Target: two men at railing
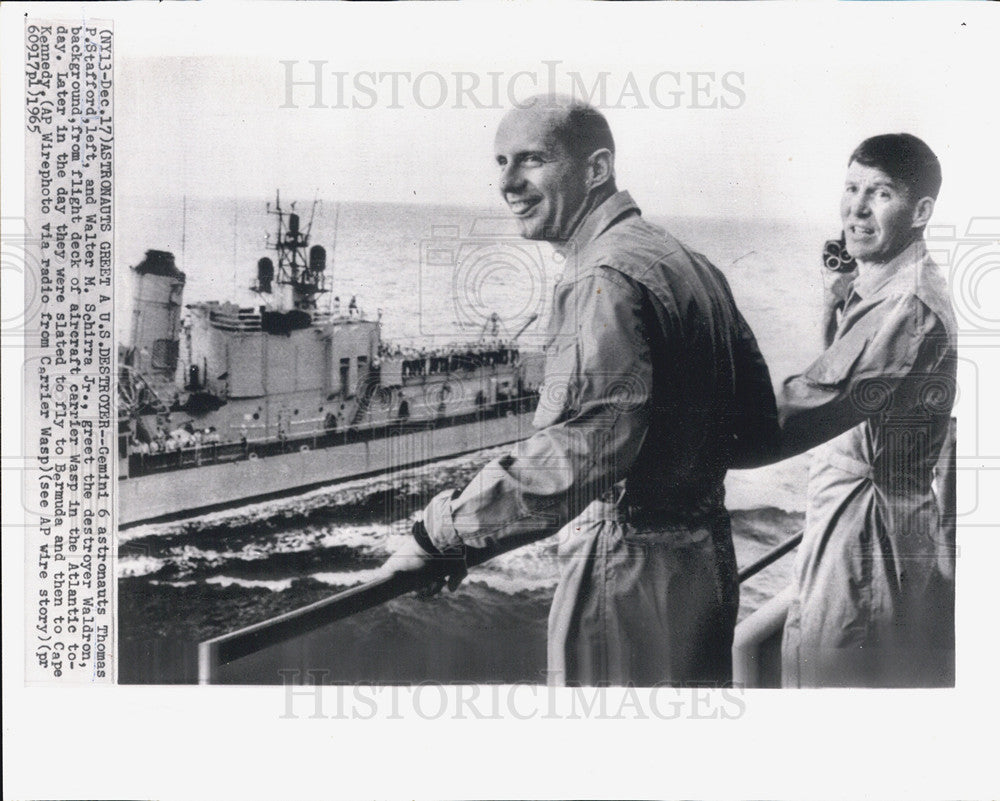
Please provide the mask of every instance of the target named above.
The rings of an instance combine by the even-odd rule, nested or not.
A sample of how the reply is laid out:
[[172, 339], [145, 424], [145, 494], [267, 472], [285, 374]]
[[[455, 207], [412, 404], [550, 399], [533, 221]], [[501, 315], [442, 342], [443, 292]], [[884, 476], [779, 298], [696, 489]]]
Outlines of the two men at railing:
[[500, 190], [524, 237], [552, 243], [564, 258], [563, 277], [556, 286], [546, 352], [545, 379], [533, 436], [487, 466], [465, 488], [434, 497], [413, 529], [413, 536], [383, 567], [386, 574], [423, 569], [429, 561], [448, 560], [452, 589], [463, 579], [466, 562], [560, 531], [561, 578], [549, 617], [549, 677], [555, 683], [594, 684], [726, 683], [731, 680], [731, 646], [739, 591], [722, 483], [727, 468], [758, 466], [831, 440], [816, 456], [810, 478], [806, 530], [796, 569], [797, 595], [785, 640], [785, 683], [792, 685], [925, 685], [951, 682], [951, 551], [941, 542], [930, 480], [950, 412], [955, 372], [955, 323], [943, 280], [924, 249], [922, 235], [940, 186], [940, 166], [926, 144], [909, 135], [889, 135], [866, 140], [850, 157], [840, 211], [848, 250], [858, 262], [857, 276], [831, 275], [826, 298], [827, 349], [810, 368], [785, 382], [776, 408], [767, 367], [721, 273], [701, 256], [643, 220], [631, 197], [615, 187], [613, 136], [602, 114], [589, 106], [561, 97], [537, 97], [506, 115], [495, 137]]

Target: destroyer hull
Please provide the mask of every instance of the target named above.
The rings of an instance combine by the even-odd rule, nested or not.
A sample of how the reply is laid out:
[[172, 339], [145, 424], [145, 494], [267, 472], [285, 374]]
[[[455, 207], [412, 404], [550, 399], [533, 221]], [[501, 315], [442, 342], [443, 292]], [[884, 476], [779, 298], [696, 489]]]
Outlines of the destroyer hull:
[[118, 526], [122, 527], [180, 517], [302, 490], [344, 480], [385, 473], [449, 457], [518, 441], [530, 435], [533, 412], [522, 412], [444, 427], [431, 427], [394, 431], [391, 435], [322, 448], [304, 448], [264, 458], [224, 462], [123, 478], [119, 482]]

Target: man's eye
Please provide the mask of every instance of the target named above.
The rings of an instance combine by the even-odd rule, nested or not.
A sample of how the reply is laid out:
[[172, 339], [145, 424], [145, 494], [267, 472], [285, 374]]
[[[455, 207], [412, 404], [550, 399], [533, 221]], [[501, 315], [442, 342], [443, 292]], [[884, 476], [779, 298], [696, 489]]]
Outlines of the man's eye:
[[890, 191], [883, 190], [878, 193], [878, 197], [883, 200], [888, 200], [892, 199], [892, 195]]
[[530, 166], [534, 166], [542, 164], [542, 160], [539, 156], [535, 155], [531, 155], [524, 157], [522, 162]]

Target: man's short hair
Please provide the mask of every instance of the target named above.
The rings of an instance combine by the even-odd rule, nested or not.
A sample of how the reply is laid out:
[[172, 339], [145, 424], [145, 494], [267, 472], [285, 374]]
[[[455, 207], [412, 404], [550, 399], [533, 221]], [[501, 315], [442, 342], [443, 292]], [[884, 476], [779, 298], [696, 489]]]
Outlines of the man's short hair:
[[560, 118], [553, 128], [553, 134], [567, 149], [572, 158], [585, 160], [598, 149], [608, 149], [613, 155], [615, 151], [614, 138], [606, 118], [599, 110], [581, 101], [561, 95], [539, 97], [541, 104], [561, 111]]
[[893, 179], [902, 182], [911, 194], [914, 201], [924, 197], [930, 197], [936, 199], [942, 182], [942, 174], [940, 162], [928, 145], [917, 137], [906, 133], [878, 135], [867, 139], [858, 146], [849, 158], [848, 165], [856, 161], [865, 166], [877, 168]]

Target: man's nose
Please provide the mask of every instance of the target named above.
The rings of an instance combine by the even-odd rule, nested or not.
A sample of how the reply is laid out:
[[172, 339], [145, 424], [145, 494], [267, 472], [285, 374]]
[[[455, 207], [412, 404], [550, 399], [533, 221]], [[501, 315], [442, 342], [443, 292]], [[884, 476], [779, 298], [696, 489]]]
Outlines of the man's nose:
[[855, 217], [866, 217], [870, 212], [870, 206], [868, 194], [864, 192], [859, 192], [853, 199], [851, 205], [851, 210]]
[[518, 192], [523, 186], [524, 181], [516, 164], [509, 164], [501, 167], [500, 186], [500, 190], [503, 195], [509, 192]]

